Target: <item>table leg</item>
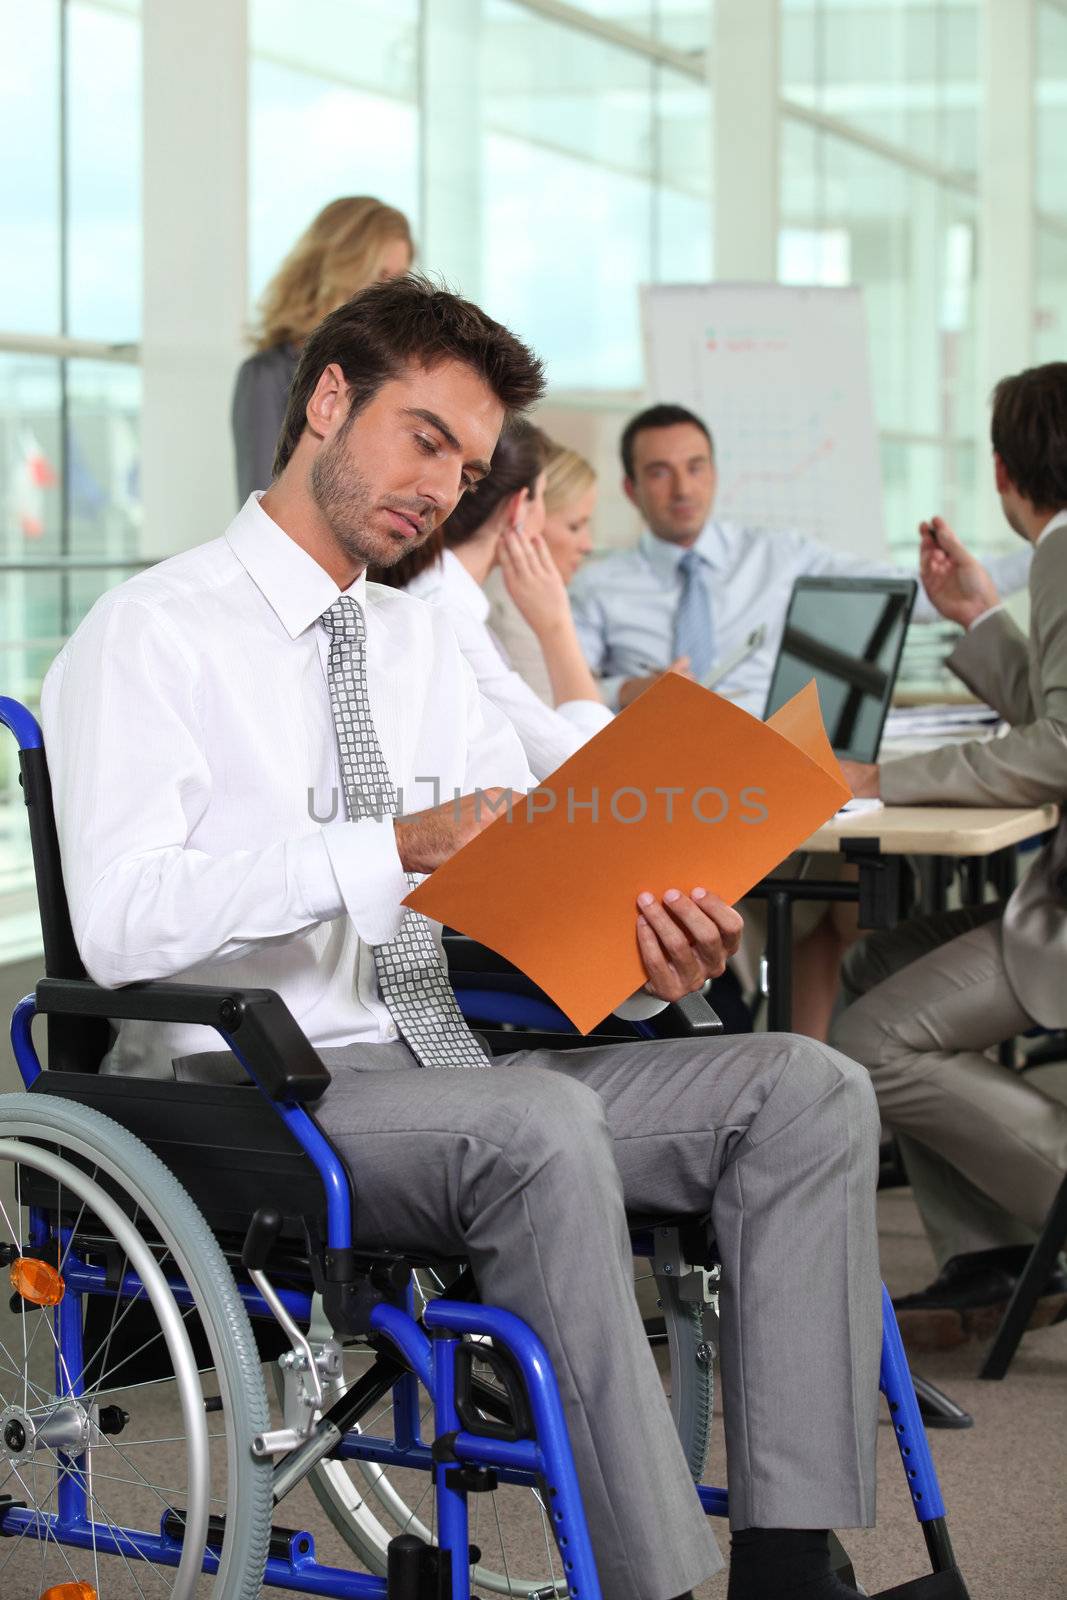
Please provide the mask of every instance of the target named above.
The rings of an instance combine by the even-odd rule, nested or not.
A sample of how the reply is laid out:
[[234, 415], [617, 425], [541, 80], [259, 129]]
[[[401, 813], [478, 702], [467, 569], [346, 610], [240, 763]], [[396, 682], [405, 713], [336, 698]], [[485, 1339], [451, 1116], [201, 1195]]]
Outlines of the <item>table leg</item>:
[[791, 988], [792, 984], [792, 897], [786, 889], [771, 888], [768, 898], [767, 959], [767, 986], [768, 1030], [774, 1032], [789, 1032], [792, 1024]]

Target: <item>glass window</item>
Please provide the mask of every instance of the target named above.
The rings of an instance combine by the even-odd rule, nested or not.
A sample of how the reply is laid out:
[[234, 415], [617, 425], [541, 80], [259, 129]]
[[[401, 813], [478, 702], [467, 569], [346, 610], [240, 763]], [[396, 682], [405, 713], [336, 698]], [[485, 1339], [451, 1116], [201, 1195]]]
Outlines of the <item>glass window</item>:
[[932, 0], [923, 4], [901, 4], [894, 0], [782, 0], [782, 87], [786, 97], [839, 118], [869, 134], [954, 170], [974, 174], [978, 163], [980, 84], [980, 0]]
[[969, 396], [974, 370], [974, 201], [857, 146], [786, 117], [783, 124], [782, 227], [779, 244], [779, 277], [783, 282], [862, 285], [870, 335], [872, 374], [878, 420], [883, 428], [942, 435], [970, 427]]
[[572, 0], [576, 8], [587, 13], [592, 18], [617, 25], [654, 41], [695, 55], [707, 49], [709, 30], [709, 14], [715, 0]]
[[1067, 231], [1057, 232], [1038, 226], [1036, 241], [1036, 291], [1034, 353], [1035, 363], [1067, 359]]
[[[139, 566], [140, 493], [139, 464], [140, 373], [137, 366], [107, 362], [59, 361], [51, 357], [0, 352], [0, 474], [7, 489], [0, 533], [0, 690], [37, 710], [43, 676], [63, 643], [100, 595]], [[5, 733], [0, 750], [0, 960], [35, 949], [38, 934], [34, 911], [5, 903], [5, 897], [30, 890], [32, 874], [14, 742]]]
[[976, 171], [981, 87], [978, 56], [980, 9], [975, 0], [942, 0], [918, 7], [881, 0], [782, 0], [782, 83], [785, 99], [819, 110], [924, 162], [945, 168], [943, 181], [886, 151], [884, 155], [787, 115], [782, 120], [779, 278], [786, 283], [857, 284], [864, 290], [876, 417], [883, 434], [882, 459], [885, 524], [891, 552], [911, 560], [917, 522], [937, 510], [973, 528], [975, 486], [977, 200], [965, 175]]
[[638, 287], [651, 281], [704, 281], [710, 270], [708, 93], [700, 84], [636, 52], [565, 27], [503, 0], [488, 0], [484, 10], [481, 69], [483, 296], [488, 309], [527, 338], [546, 359], [553, 388], [638, 388], [642, 382]]
[[1067, 161], [1063, 158], [1067, 142], [1067, 14], [1059, 4], [1038, 2], [1036, 18], [1035, 147], [1034, 199], [1037, 212], [1035, 247], [1035, 304], [1034, 361], [1063, 360], [1067, 355]]
[[66, 329], [72, 336], [119, 342], [138, 340], [141, 326], [141, 35], [137, 4], [99, 6], [90, 0], [68, 0], [66, 57], [67, 133], [68, 312]]
[[297, 18], [288, 0], [250, 0], [250, 297], [253, 304], [294, 242], [321, 207], [340, 195], [371, 194], [405, 212], [418, 233], [420, 167], [418, 93], [419, 0], [362, 0], [358, 8], [343, 0], [306, 0]]
[[[41, 351], [0, 351], [0, 691], [37, 708], [42, 679], [58, 650], [97, 597], [136, 567], [140, 525], [140, 368], [134, 363], [56, 358], [48, 343], [56, 335], [115, 343], [136, 342], [141, 325], [141, 73], [140, 0], [0, 0], [0, 127], [9, 155], [0, 178], [0, 331], [40, 337]], [[0, 960], [31, 953], [40, 940], [14, 741], [0, 739]]]
[[29, 7], [24, 0], [0, 0], [0, 146], [6, 154], [0, 166], [0, 328], [14, 332], [53, 334], [60, 332], [61, 302], [59, 230], [60, 226], [60, 14], [58, 0], [41, 0]]
[[1056, 217], [1067, 227], [1067, 56], [1067, 13], [1060, 4], [1039, 0], [1036, 15], [1035, 143], [1036, 150], [1035, 201], [1040, 212]]

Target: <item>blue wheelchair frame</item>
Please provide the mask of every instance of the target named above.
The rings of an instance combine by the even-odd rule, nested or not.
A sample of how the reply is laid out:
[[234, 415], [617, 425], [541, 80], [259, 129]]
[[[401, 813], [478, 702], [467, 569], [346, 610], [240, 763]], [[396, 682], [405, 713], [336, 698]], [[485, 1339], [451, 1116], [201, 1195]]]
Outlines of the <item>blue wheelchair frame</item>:
[[[500, 1308], [446, 1298], [430, 1302], [416, 1321], [410, 1288], [404, 1306], [382, 1302], [370, 1312], [370, 1327], [396, 1350], [408, 1370], [393, 1382], [393, 1438], [349, 1432], [334, 1456], [426, 1471], [435, 1477], [438, 1545], [447, 1556], [451, 1585], [440, 1590], [452, 1600], [470, 1600], [469, 1485], [474, 1481], [463, 1469], [488, 1471], [495, 1480], [547, 1490], [546, 1502], [571, 1600], [601, 1600], [600, 1588], [557, 1381], [544, 1346], [524, 1321]], [[886, 1600], [967, 1600], [945, 1523], [945, 1509], [892, 1305], [883, 1286], [883, 1334], [880, 1376], [917, 1520], [923, 1528], [932, 1574], [883, 1592]], [[177, 1566], [183, 1548], [163, 1517], [160, 1533], [90, 1523], [84, 1457], [70, 1457], [51, 1516], [0, 1503], [0, 1536], [19, 1535], [147, 1559], [158, 1565]], [[312, 1533], [301, 1529], [273, 1542], [264, 1581], [269, 1586], [342, 1600], [430, 1600], [412, 1538], [395, 1540], [397, 1569], [386, 1580], [318, 1563]], [[522, 1377], [533, 1425], [533, 1437], [510, 1440], [465, 1430], [456, 1403], [456, 1345], [468, 1335], [488, 1336], [511, 1355]], [[239, 1031], [215, 1022], [216, 1029], [319, 1173], [326, 1199], [327, 1251], [350, 1252], [353, 1240], [351, 1187], [343, 1164], [297, 1097], [279, 1099], [260, 1078], [254, 1056], [245, 1050]], [[73, 1371], [81, 1371], [82, 1296], [104, 1293], [131, 1300], [143, 1291], [138, 1275], [128, 1271], [116, 1289], [107, 1287], [105, 1269], [81, 1261], [72, 1250], [63, 1269], [67, 1292], [53, 1314]], [[17, 1004], [11, 1024], [12, 1049], [27, 1090], [43, 1071], [30, 1033], [37, 1014], [106, 1015], [99, 1005], [79, 1014], [76, 998], [59, 1005], [48, 1002], [49, 981]], [[556, 1025], [543, 1002], [499, 992], [456, 990], [462, 1006], [481, 1017], [490, 1005], [497, 1016], [520, 1027]], [[17, 702], [0, 696], [0, 722], [14, 733], [21, 751], [43, 750], [42, 732], [30, 712]], [[311, 1293], [279, 1288], [275, 1291], [296, 1322], [310, 1320]], [[705, 1514], [728, 1516], [727, 1491], [697, 1484], [694, 1491]], [[251, 1318], [273, 1318], [272, 1310], [254, 1285], [237, 1280], [239, 1293]], [[122, 995], [137, 991], [148, 996], [159, 985], [139, 984], [128, 991], [102, 991], [88, 982], [65, 986], [107, 997], [115, 1011]], [[419, 1384], [432, 1398], [434, 1444], [420, 1437]], [[31, 1229], [43, 1243], [49, 1226], [46, 1216], [31, 1212]], [[58, 1376], [56, 1392], [78, 1395], [82, 1384]], [[180, 1282], [170, 1282], [179, 1305], [191, 1304], [191, 1295]], [[202, 1570], [216, 1571], [219, 1557], [208, 1547]]]

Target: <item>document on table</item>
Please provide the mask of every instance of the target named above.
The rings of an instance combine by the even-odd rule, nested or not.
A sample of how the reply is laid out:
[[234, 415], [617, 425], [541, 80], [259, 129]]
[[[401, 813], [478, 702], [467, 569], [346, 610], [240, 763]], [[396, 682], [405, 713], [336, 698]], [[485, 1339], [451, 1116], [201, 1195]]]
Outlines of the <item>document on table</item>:
[[646, 981], [636, 941], [637, 894], [702, 886], [732, 905], [837, 811], [850, 796], [823, 728], [814, 681], [764, 723], [712, 692], [676, 674], [666, 674], [544, 781], [413, 890], [404, 903], [496, 950], [539, 985], [582, 1032], [587, 1032]]
[[934, 704], [911, 707], [893, 707], [887, 716], [879, 752], [879, 761], [890, 761], [910, 754], [923, 753], [947, 744], [956, 744], [998, 736], [1006, 727], [994, 709], [982, 703], [963, 704]]

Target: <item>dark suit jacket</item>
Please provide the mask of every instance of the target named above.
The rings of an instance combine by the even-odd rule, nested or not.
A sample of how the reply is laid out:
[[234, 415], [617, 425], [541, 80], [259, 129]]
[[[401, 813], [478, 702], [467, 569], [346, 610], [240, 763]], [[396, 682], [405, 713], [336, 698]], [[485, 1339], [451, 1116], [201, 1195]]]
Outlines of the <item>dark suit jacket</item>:
[[236, 461], [238, 504], [242, 505], [253, 490], [265, 490], [270, 486], [276, 445], [285, 414], [289, 388], [299, 362], [299, 353], [291, 346], [285, 345], [257, 353], [245, 361], [238, 370], [232, 404], [232, 423]]
[[[973, 806], [1029, 806], [1053, 800], [1067, 811], [1067, 526], [1054, 528], [1035, 550], [1030, 575], [1031, 618], [1029, 642], [1005, 612], [996, 612], [967, 632], [948, 662], [962, 680], [1013, 725], [1003, 738], [942, 749], [885, 764], [881, 771], [882, 794], [888, 804], [948, 803]], [[1067, 819], [1064, 815], [1054, 836], [1039, 852], [1008, 903], [1003, 922], [1003, 952], [1009, 979], [1022, 1006], [1043, 1026], [1067, 1027]]]

